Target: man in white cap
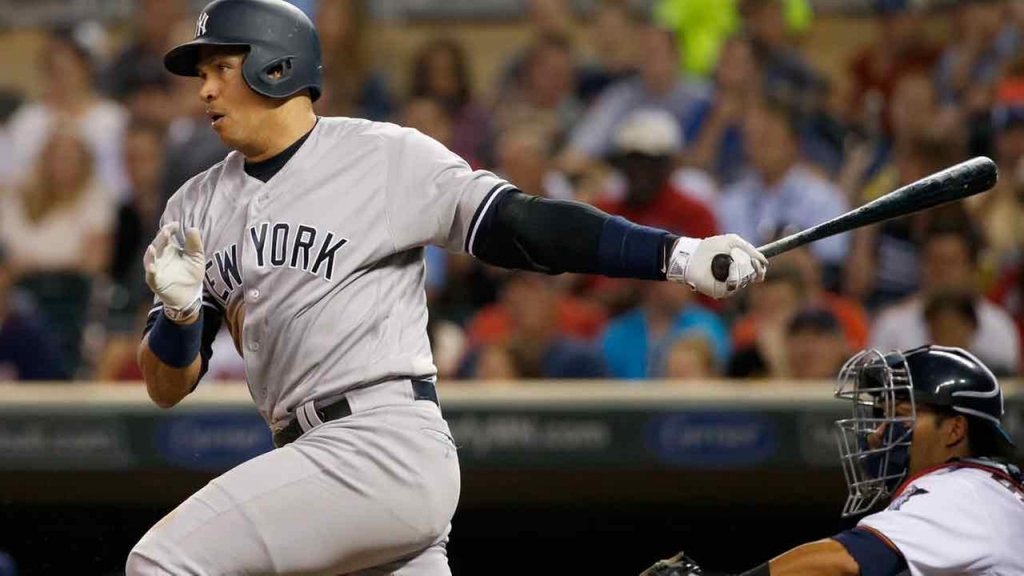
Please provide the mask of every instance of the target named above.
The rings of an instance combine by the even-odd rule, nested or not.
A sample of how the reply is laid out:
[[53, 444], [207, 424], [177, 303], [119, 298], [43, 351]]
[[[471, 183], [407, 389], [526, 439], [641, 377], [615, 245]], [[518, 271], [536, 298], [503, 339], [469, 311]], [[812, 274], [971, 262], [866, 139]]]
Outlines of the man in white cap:
[[675, 158], [683, 148], [683, 135], [678, 121], [671, 113], [658, 109], [641, 109], [624, 118], [613, 137], [610, 162], [621, 174], [624, 180], [624, 190], [620, 197], [605, 199], [596, 204], [602, 210], [640, 224], [664, 229], [674, 233], [702, 237], [716, 235], [718, 227], [715, 216], [710, 207], [678, 187], [674, 178]]

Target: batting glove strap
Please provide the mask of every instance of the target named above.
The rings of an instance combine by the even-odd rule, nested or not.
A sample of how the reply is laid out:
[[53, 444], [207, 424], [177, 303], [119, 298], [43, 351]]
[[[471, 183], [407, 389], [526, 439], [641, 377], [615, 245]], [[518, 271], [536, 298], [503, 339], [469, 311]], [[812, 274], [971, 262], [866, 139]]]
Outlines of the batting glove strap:
[[163, 307], [163, 312], [166, 317], [176, 323], [187, 323], [197, 317], [200, 312], [202, 305], [202, 298], [201, 293], [194, 299], [192, 303], [183, 308], [178, 309], [165, 304]]
[[695, 252], [700, 244], [701, 240], [695, 238], [681, 237], [676, 243], [669, 258], [666, 274], [666, 279], [670, 281], [687, 284], [693, 290], [697, 289], [696, 284], [687, 278], [687, 273], [690, 263]]

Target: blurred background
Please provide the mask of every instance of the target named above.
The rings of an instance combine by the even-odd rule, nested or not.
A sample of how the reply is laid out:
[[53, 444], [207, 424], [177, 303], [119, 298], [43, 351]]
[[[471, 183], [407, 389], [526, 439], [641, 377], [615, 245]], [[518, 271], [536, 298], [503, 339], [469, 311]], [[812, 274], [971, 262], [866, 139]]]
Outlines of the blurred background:
[[[774, 259], [765, 282], [726, 302], [713, 302], [674, 285], [570, 275], [554, 277], [501, 270], [435, 248], [427, 250], [429, 323], [444, 410], [462, 451], [463, 495], [449, 550], [454, 574], [582, 572], [631, 575], [683, 548], [709, 568], [743, 570], [805, 540], [828, 536], [848, 525], [839, 519], [845, 488], [831, 432], [845, 408], [831, 398], [833, 380], [846, 357], [864, 347], [907, 348], [928, 342], [967, 348], [990, 366], [1007, 388], [1007, 426], [1021, 439], [1024, 397], [1017, 393], [1024, 337], [1024, 0], [295, 0], [317, 23], [324, 48], [325, 95], [316, 105], [320, 115], [358, 117], [415, 127], [443, 143], [475, 167], [494, 171], [532, 195], [588, 202], [610, 213], [692, 237], [736, 232], [758, 245], [829, 218], [967, 158], [983, 154], [997, 161], [1001, 177], [994, 190], [971, 199], [812, 244]], [[0, 0], [0, 317], [0, 574], [120, 574], [129, 549], [148, 527], [213, 476], [272, 447], [268, 430], [249, 401], [243, 366], [226, 329], [215, 345], [210, 370], [195, 397], [168, 413], [149, 406], [134, 357], [151, 299], [140, 265], [167, 199], [187, 179], [222, 159], [227, 152], [207, 123], [196, 80], [170, 76], [161, 65], [165, 50], [192, 37], [200, 0]]]

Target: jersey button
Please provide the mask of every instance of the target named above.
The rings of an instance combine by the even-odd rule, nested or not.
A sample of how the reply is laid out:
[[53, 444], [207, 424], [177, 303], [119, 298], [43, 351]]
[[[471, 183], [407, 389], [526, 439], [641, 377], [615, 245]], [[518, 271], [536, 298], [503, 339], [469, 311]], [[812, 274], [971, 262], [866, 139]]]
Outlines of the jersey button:
[[261, 294], [259, 290], [257, 289], [253, 289], [249, 291], [249, 293], [250, 299], [254, 301], [259, 299]]
[[260, 350], [260, 343], [258, 342], [254, 342], [250, 343], [249, 348], [251, 351], [256, 352]]

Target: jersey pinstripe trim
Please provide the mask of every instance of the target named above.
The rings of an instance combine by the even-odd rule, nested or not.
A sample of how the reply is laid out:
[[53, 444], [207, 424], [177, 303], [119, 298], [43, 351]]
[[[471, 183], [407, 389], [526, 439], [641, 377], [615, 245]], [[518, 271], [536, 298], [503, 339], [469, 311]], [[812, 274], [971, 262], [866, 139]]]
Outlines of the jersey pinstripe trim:
[[467, 237], [465, 248], [466, 252], [475, 257], [476, 255], [473, 250], [475, 243], [478, 230], [486, 214], [494, 202], [501, 193], [516, 188], [508, 182], [503, 182], [496, 185], [489, 191], [480, 207], [474, 215], [470, 225], [470, 233]]

